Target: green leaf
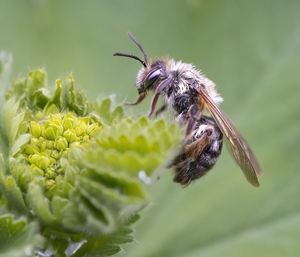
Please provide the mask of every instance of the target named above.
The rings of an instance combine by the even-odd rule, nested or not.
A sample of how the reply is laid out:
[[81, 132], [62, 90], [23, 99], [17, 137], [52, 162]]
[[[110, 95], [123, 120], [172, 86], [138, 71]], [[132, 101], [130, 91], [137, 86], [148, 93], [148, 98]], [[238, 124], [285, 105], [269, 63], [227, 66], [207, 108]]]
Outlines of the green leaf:
[[0, 257], [9, 257], [13, 256], [16, 257], [20, 257], [33, 256], [35, 251], [42, 242], [42, 237], [38, 234], [37, 229], [37, 223], [27, 223], [26, 219], [22, 218], [22, 219], [15, 220], [12, 215], [8, 214], [2, 214], [0, 217]]
[[7, 137], [11, 146], [14, 142], [16, 139], [19, 128], [20, 125], [24, 118], [24, 111], [20, 110], [19, 108], [19, 104], [15, 98], [10, 98], [5, 104], [3, 108], [4, 115], [4, 119], [7, 136]]
[[30, 134], [24, 134], [19, 137], [18, 138], [14, 143], [11, 148], [10, 156], [11, 154], [11, 156], [15, 156], [21, 149], [21, 145], [22, 146], [28, 142], [30, 140], [31, 136]]
[[112, 97], [107, 97], [109, 98], [105, 98], [102, 100], [97, 102], [95, 106], [95, 109], [97, 113], [100, 117], [100, 120], [105, 123], [112, 124], [110, 123], [121, 121], [124, 116], [124, 112], [122, 106], [116, 106], [112, 111]]
[[3, 174], [3, 170], [1, 170], [0, 179], [0, 191], [3, 195], [7, 201], [7, 205], [12, 209], [16, 211], [20, 214], [24, 214], [28, 211], [27, 210], [23, 197], [22, 193], [16, 182], [14, 178], [10, 176], [6, 178], [4, 178]]
[[46, 85], [46, 74], [44, 70], [40, 69], [38, 70], [36, 70], [29, 72], [26, 82], [26, 86], [25, 91], [26, 95], [31, 101], [35, 100], [35, 104], [39, 105], [37, 106], [41, 106], [39, 103], [43, 102], [41, 101], [37, 101], [38, 97], [35, 97], [36, 94], [40, 94], [36, 92], [38, 92], [42, 93], [43, 89], [41, 92], [39, 89], [44, 88]]
[[32, 210], [35, 215], [44, 223], [48, 225], [54, 225], [52, 224], [56, 222], [56, 217], [55, 217], [50, 209], [49, 199], [45, 197], [43, 193], [42, 188], [37, 184], [33, 182], [31, 183], [30, 183], [28, 187], [27, 200], [29, 206]]
[[85, 244], [83, 246], [79, 251], [75, 253], [73, 257], [78, 257], [83, 255], [87, 252], [88, 252], [87, 256], [89, 257], [98, 256], [110, 256], [115, 254], [122, 250], [122, 248], [118, 245], [128, 243], [133, 241], [134, 239], [132, 235], [132, 231], [129, 227], [139, 219], [139, 215], [136, 215], [132, 217], [127, 221], [125, 226], [118, 231], [114, 233], [110, 234], [108, 234], [99, 239], [93, 239], [93, 238]]
[[89, 107], [88, 106], [87, 99], [85, 95], [81, 89], [75, 89], [74, 83], [76, 82], [74, 80], [71, 74], [69, 77], [68, 75], [67, 83], [62, 87], [61, 98], [61, 103], [62, 109], [68, 108], [68, 109], [73, 111], [78, 115], [82, 116], [86, 115]]

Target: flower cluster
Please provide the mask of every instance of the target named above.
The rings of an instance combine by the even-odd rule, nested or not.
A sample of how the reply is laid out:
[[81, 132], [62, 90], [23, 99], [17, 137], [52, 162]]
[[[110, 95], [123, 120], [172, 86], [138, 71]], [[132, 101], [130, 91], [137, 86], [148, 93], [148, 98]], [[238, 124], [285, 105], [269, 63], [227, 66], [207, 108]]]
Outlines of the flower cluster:
[[[2, 241], [8, 242], [13, 235], [18, 238], [28, 238], [23, 234], [30, 233], [30, 237], [22, 242], [22, 249], [34, 249], [48, 256], [51, 250], [53, 256], [66, 256], [65, 252], [73, 252], [74, 244], [79, 245], [73, 256], [108, 256], [120, 251], [120, 244], [133, 240], [130, 227], [137, 219], [139, 211], [148, 203], [147, 185], [156, 171], [170, 156], [180, 141], [181, 133], [175, 123], [169, 123], [164, 119], [148, 120], [145, 116], [137, 119], [125, 115], [122, 105], [113, 107], [111, 97], [95, 102], [88, 101], [82, 90], [76, 89], [71, 75], [65, 81], [57, 80], [54, 87], [47, 86], [45, 70], [36, 70], [29, 73], [27, 77], [15, 80], [7, 92], [0, 92], [0, 96], [7, 96], [0, 104], [0, 216], [6, 214], [0, 221], [0, 231], [7, 231]], [[18, 224], [24, 224], [24, 229], [16, 231]], [[21, 223], [15, 217], [23, 219]]]
[[31, 137], [29, 142], [22, 146], [21, 154], [23, 155], [30, 165], [30, 169], [34, 175], [45, 177], [44, 186], [48, 195], [51, 196], [55, 190], [57, 181], [63, 179], [62, 175], [64, 174], [64, 166], [62, 166], [60, 161], [62, 157], [67, 157], [69, 150], [75, 147], [80, 148], [83, 146], [88, 146], [90, 139], [98, 132], [99, 132], [102, 125], [99, 121], [97, 123], [88, 117], [75, 117], [70, 113], [65, 114], [50, 114], [48, 120], [44, 120], [39, 122], [31, 121], [29, 126]]

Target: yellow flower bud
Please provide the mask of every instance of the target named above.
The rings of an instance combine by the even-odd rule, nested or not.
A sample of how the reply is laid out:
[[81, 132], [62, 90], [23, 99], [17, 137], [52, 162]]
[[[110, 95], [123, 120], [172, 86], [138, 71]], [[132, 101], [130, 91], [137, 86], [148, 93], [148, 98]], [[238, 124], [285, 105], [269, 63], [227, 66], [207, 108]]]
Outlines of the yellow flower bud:
[[93, 136], [98, 132], [100, 131], [100, 128], [98, 124], [96, 123], [92, 123], [94, 124], [89, 125], [87, 131], [88, 135]]
[[32, 121], [30, 124], [30, 131], [33, 136], [37, 138], [40, 137], [41, 133], [41, 129], [40, 124], [37, 123]]
[[77, 138], [76, 133], [74, 129], [68, 129], [64, 132], [63, 136], [67, 139], [67, 141], [70, 143], [74, 142], [78, 140], [78, 136]]
[[30, 140], [30, 144], [39, 148], [39, 139], [32, 137]]
[[39, 159], [37, 165], [39, 167], [42, 169], [46, 169], [50, 164], [50, 160], [47, 156], [46, 154], [41, 153], [39, 157]]
[[87, 135], [83, 136], [82, 142], [83, 141], [85, 143], [89, 142], [90, 139], [88, 135]]
[[66, 138], [61, 136], [58, 136], [55, 140], [55, 144], [56, 150], [57, 148], [60, 152], [61, 151], [67, 148], [68, 146], [68, 142]]
[[53, 190], [54, 190], [55, 186], [56, 188], [55, 180], [53, 179], [47, 179], [45, 183], [45, 187], [48, 191]]
[[38, 154], [34, 154], [30, 156], [29, 155], [28, 161], [32, 164], [33, 164], [37, 165], [39, 158], [39, 154], [37, 153]]
[[50, 164], [50, 160], [46, 154], [44, 153], [40, 153], [38, 154], [34, 154], [30, 156], [29, 157], [28, 159], [30, 163], [34, 164], [40, 168], [42, 169], [46, 169]]
[[77, 136], [80, 136], [86, 133], [87, 129], [88, 126], [84, 120], [79, 120], [78, 118], [77, 124], [75, 130]]
[[59, 114], [50, 114], [50, 116], [49, 120], [53, 121], [54, 122], [58, 125], [62, 125], [62, 119]]
[[61, 157], [66, 158], [70, 149], [71, 148], [66, 148], [65, 150], [61, 152]]
[[51, 149], [50, 150], [54, 148], [54, 146], [55, 142], [51, 140], [48, 140], [47, 143], [47, 149]]
[[53, 169], [55, 168], [47, 168], [45, 172], [45, 177], [49, 179], [51, 179], [55, 178], [56, 174], [55, 170]]
[[75, 143], [74, 141], [71, 145], [71, 147], [76, 147], [77, 148], [81, 147], [81, 143], [77, 141]]
[[44, 137], [48, 139], [53, 140], [55, 139], [55, 130], [51, 127], [47, 127], [49, 128], [45, 128], [43, 135]]
[[35, 145], [29, 144], [27, 144], [22, 147], [22, 148], [24, 152], [24, 153], [28, 154], [32, 154], [37, 153], [39, 152], [39, 148]]
[[77, 119], [79, 120], [77, 121], [85, 123], [87, 126], [89, 124], [90, 120], [90, 118], [88, 117], [81, 117]]
[[44, 176], [44, 171], [38, 167], [34, 164], [33, 163], [30, 167], [32, 172], [36, 175], [39, 176]]
[[58, 136], [61, 136], [63, 132], [63, 128], [60, 122], [56, 121], [54, 121], [48, 120], [45, 124], [45, 128], [42, 134], [45, 138], [52, 140], [56, 140], [54, 139]]
[[56, 150], [52, 150], [50, 156], [55, 159], [58, 159], [59, 157], [59, 152]]
[[64, 130], [71, 129], [75, 127], [76, 125], [76, 119], [70, 114], [68, 114], [64, 117], [63, 122], [63, 126]]
[[41, 151], [44, 152], [46, 151], [47, 147], [47, 140], [43, 139], [45, 138], [40, 138], [39, 141], [39, 146]]
[[56, 161], [56, 159], [50, 156], [49, 158], [50, 160], [50, 166], [52, 166]]

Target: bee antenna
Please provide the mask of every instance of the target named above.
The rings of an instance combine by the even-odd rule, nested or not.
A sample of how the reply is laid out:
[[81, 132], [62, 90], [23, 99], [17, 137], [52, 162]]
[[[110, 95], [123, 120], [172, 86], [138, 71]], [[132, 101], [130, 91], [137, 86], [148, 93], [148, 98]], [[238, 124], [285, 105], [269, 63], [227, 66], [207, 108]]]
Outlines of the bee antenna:
[[134, 40], [134, 42], [139, 48], [143, 54], [144, 55], [144, 59], [146, 66], [148, 63], [148, 61], [147, 56], [143, 49], [141, 45], [134, 37], [130, 32], [128, 32], [128, 36], [130, 37], [133, 42]]
[[147, 66], [145, 62], [145, 61], [142, 60], [138, 57], [134, 55], [122, 53], [116, 52], [118, 53], [114, 53], [113, 56], [120, 56], [132, 58], [136, 60], [137, 60], [142, 63], [142, 65], [146, 68]]

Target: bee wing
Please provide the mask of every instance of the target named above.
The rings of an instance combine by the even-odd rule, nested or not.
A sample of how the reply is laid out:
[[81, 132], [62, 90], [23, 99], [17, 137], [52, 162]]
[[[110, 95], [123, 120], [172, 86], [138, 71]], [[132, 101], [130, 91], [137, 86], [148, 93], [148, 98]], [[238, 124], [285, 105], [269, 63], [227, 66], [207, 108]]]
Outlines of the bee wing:
[[203, 86], [197, 86], [193, 88], [195, 88], [201, 96], [203, 100], [206, 104], [212, 116], [216, 122], [226, 139], [226, 141], [232, 153], [235, 160], [242, 170], [248, 181], [254, 186], [259, 186], [257, 175], [261, 175], [262, 171], [256, 158], [250, 147], [246, 141], [235, 127], [227, 116], [218, 105], [214, 102], [206, 91]]

